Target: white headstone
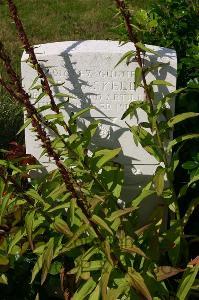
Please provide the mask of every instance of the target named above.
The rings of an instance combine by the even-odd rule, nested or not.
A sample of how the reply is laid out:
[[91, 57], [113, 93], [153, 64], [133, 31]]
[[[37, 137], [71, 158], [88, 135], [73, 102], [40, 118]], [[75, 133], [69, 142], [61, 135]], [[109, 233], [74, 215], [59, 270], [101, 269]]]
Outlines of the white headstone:
[[[121, 120], [122, 115], [127, 108], [130, 102], [137, 100], [144, 100], [145, 96], [142, 88], [134, 89], [134, 73], [138, 64], [134, 61], [127, 65], [124, 61], [115, 68], [115, 66], [122, 56], [128, 51], [135, 49], [133, 43], [127, 43], [121, 47], [117, 41], [69, 41], [45, 44], [36, 46], [35, 49], [38, 59], [49, 76], [56, 82], [65, 84], [59, 87], [54, 88], [54, 93], [60, 92], [70, 94], [76, 98], [71, 100], [65, 113], [66, 118], [73, 111], [92, 105], [96, 106], [96, 110], [91, 110], [83, 119], [86, 124], [93, 118], [102, 120], [97, 134], [94, 139], [96, 146], [101, 147], [116, 148], [121, 147], [122, 151], [117, 160], [124, 165], [125, 173], [125, 179], [124, 198], [128, 199], [132, 197], [132, 191], [137, 192], [141, 186], [145, 184], [156, 168], [157, 161], [151, 156], [140, 146], [136, 146], [132, 136], [125, 122], [126, 120], [130, 124], [137, 124], [137, 118]], [[164, 66], [147, 75], [147, 80], [160, 79], [170, 82], [172, 86], [157, 87], [156, 94], [156, 100], [160, 99], [169, 92], [175, 91], [176, 79], [177, 60], [175, 51], [170, 49], [153, 46], [147, 46], [159, 54], [159, 56], [149, 53], [145, 54], [144, 60], [146, 65], [150, 62], [164, 62]], [[26, 90], [31, 94], [33, 102], [40, 92], [36, 90], [30, 90], [30, 86], [37, 75], [35, 71], [26, 63], [27, 55], [23, 53], [22, 62], [22, 72], [23, 84]], [[32, 153], [38, 160], [42, 150], [38, 141], [35, 142], [35, 136], [32, 132], [30, 126], [25, 131], [26, 147], [27, 153]], [[147, 121], [145, 113], [141, 110], [138, 115], [138, 121]], [[39, 106], [48, 103], [50, 98], [46, 97], [38, 102]], [[43, 156], [40, 161], [48, 166], [51, 162]]]

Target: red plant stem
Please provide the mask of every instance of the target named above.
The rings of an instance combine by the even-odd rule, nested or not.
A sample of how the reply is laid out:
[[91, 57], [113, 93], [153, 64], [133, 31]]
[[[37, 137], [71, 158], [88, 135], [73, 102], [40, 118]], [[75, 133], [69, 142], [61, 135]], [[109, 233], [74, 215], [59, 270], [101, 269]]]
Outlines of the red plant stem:
[[[124, 19], [126, 28], [127, 28], [128, 34], [130, 41], [134, 43], [136, 50], [136, 59], [142, 71], [142, 76], [144, 91], [145, 89], [146, 98], [149, 102], [151, 107], [152, 113], [154, 109], [153, 106], [153, 100], [150, 94], [149, 88], [147, 83], [146, 80], [144, 69], [141, 56], [141, 52], [139, 48], [136, 44], [137, 44], [138, 40], [135, 34], [134, 33], [133, 28], [131, 24], [131, 16], [128, 8], [125, 2], [125, 0], [115, 0], [117, 6], [120, 11], [123, 18]], [[173, 193], [176, 209], [176, 215], [178, 220], [180, 220], [180, 213], [176, 194], [172, 179], [170, 178], [170, 174], [167, 168], [168, 168], [169, 164], [168, 163], [167, 155], [164, 149], [164, 145], [162, 140], [160, 134], [158, 123], [156, 120], [156, 131], [158, 143], [163, 155], [163, 161], [165, 165], [166, 169], [167, 177], [170, 183], [171, 188]]]
[[[16, 88], [17, 93], [8, 85], [2, 79], [0, 82], [9, 93], [12, 97], [21, 102], [25, 107], [27, 111], [29, 117], [32, 121], [32, 125], [36, 132], [38, 137], [41, 141], [43, 146], [46, 150], [48, 154], [48, 156], [53, 158], [56, 164], [65, 184], [67, 190], [71, 191], [72, 198], [75, 198], [79, 207], [87, 218], [89, 223], [94, 230], [98, 238], [102, 242], [104, 242], [104, 238], [99, 230], [97, 225], [91, 220], [91, 214], [89, 210], [90, 208], [84, 195], [78, 183], [74, 180], [72, 175], [68, 169], [64, 166], [59, 155], [55, 151], [52, 146], [51, 141], [42, 125], [41, 118], [39, 114], [35, 108], [30, 101], [30, 97], [23, 88], [20, 79], [12, 68], [10, 59], [5, 53], [2, 49], [4, 48], [0, 46], [0, 57], [4, 62], [5, 68], [13, 84]], [[8, 0], [11, 15], [15, 23], [20, 39], [23, 44], [26, 51], [29, 55], [31, 61], [38, 73], [41, 79], [43, 79], [42, 84], [44, 89], [49, 96], [50, 97], [52, 109], [57, 113], [59, 113], [59, 109], [56, 104], [46, 76], [38, 62], [33, 49], [29, 42], [26, 34], [23, 27], [22, 23], [17, 14], [17, 10], [12, 0]], [[111, 256], [114, 263], [118, 265], [119, 269], [124, 273], [127, 273], [124, 267], [118, 258], [116, 254], [112, 253], [111, 252]], [[68, 129], [69, 135], [71, 131]]]
[[[2, 43], [0, 41], [0, 58], [4, 63], [5, 68], [8, 75], [9, 75], [11, 82], [12, 80], [12, 85], [7, 83], [0, 77], [0, 81], [1, 85], [5, 88], [10, 95], [20, 103], [23, 104], [23, 103], [21, 100], [21, 94], [19, 93], [23, 93], [23, 97], [26, 97], [26, 92], [23, 90], [21, 90], [21, 82], [20, 78], [16, 73], [11, 64], [11, 61], [8, 55], [6, 54]], [[36, 108], [33, 105], [32, 110], [32, 111], [34, 115], [37, 114], [37, 117], [40, 122], [47, 126], [50, 126], [50, 123], [46, 120], [43, 119], [41, 115], [37, 112]], [[14, 90], [13, 88], [14, 85]]]
[[136, 45], [138, 42], [137, 36], [134, 33], [133, 28], [131, 24], [131, 16], [127, 6], [124, 0], [115, 0], [116, 2], [116, 4], [120, 11], [122, 16], [125, 21], [125, 25], [127, 30], [130, 41], [134, 43], [136, 50], [136, 59], [138, 64], [142, 71], [142, 78], [145, 92], [147, 101], [149, 101], [152, 111], [153, 109], [153, 103], [149, 90], [146, 80], [141, 54], [141, 52], [140, 48]]
[[20, 99], [9, 84], [5, 84], [7, 83], [0, 77], [0, 83], [6, 91], [16, 99], [16, 100], [20, 102]]
[[[77, 182], [73, 178], [68, 169], [63, 165], [59, 155], [55, 151], [52, 146], [51, 141], [43, 127], [40, 122], [40, 116], [30, 100], [30, 97], [23, 88], [19, 78], [13, 69], [11, 65], [11, 61], [9, 57], [5, 53], [3, 47], [1, 43], [0, 52], [0, 59], [2, 59], [4, 63], [7, 73], [10, 77], [13, 86], [17, 87], [17, 93], [0, 77], [0, 82], [5, 89], [9, 92], [10, 96], [18, 101], [24, 105], [27, 111], [28, 116], [32, 121], [32, 125], [36, 132], [38, 137], [41, 141], [43, 146], [46, 150], [48, 154], [48, 156], [53, 158], [56, 164], [65, 184], [67, 190], [71, 192], [72, 198], [75, 198], [77, 201], [78, 206], [79, 206], [86, 217], [89, 223], [94, 230], [96, 235], [101, 242], [104, 242], [104, 238], [99, 230], [97, 225], [91, 220], [91, 214], [89, 210], [90, 208], [84, 195], [81, 190], [81, 188]], [[119, 269], [124, 273], [127, 273], [124, 267], [120, 261], [114, 253], [111, 253], [111, 256], [114, 263], [118, 265]]]
[[[30, 44], [27, 36], [22, 23], [18, 15], [17, 9], [13, 1], [12, 0], [8, 0], [9, 9], [13, 20], [15, 23], [18, 34], [20, 40], [23, 45], [26, 52], [29, 55], [30, 61], [34, 67], [38, 74], [40, 79], [41, 79], [41, 83], [43, 87], [43, 91], [49, 96], [52, 110], [56, 113], [59, 114], [60, 112], [59, 108], [56, 103], [46, 75], [38, 61], [34, 51], [34, 49]], [[66, 131], [70, 134], [71, 134], [69, 127], [65, 124], [64, 123], [64, 127]]]
[[[23, 26], [22, 22], [19, 17], [18, 14], [16, 6], [12, 0], [8, 0], [9, 7], [11, 14], [11, 16], [15, 23], [18, 33], [20, 40], [24, 46], [24, 48], [28, 54], [31, 62], [32, 63], [40, 78], [42, 78], [41, 83], [42, 83], [43, 89], [48, 95], [51, 100], [51, 104], [52, 110], [56, 112], [56, 113], [60, 113], [59, 107], [56, 105], [47, 77], [39, 63], [35, 54], [34, 49], [30, 44], [27, 36]], [[66, 123], [63, 124], [66, 133], [67, 131], [70, 136], [72, 133], [70, 129]], [[50, 128], [50, 124], [46, 121], [43, 120], [42, 122]], [[97, 183], [105, 190], [105, 187], [98, 181]], [[97, 180], [95, 176], [94, 175], [93, 177], [96, 182]], [[64, 144], [65, 144], [65, 140], [62, 140]], [[85, 165], [85, 167], [89, 167], [86, 164]], [[115, 205], [119, 208], [118, 204]], [[53, 130], [54, 131], [55, 130], [51, 128], [51, 130]]]
[[41, 117], [38, 113], [36, 109], [32, 104], [30, 100], [30, 97], [23, 88], [20, 79], [12, 67], [11, 60], [5, 52], [2, 43], [0, 43], [0, 58], [4, 63], [5, 69], [11, 80], [15, 89], [12, 88], [10, 84], [8, 84], [0, 77], [0, 82], [2, 85], [9, 93], [12, 97], [24, 105], [27, 111], [28, 117], [32, 119], [32, 124], [33, 128], [35, 128], [38, 138], [41, 139], [43, 146], [47, 151], [48, 155], [53, 158], [61, 174], [67, 189], [71, 192], [72, 197], [76, 199], [81, 199], [80, 203], [80, 207], [85, 214], [88, 215], [87, 211], [89, 210], [86, 199], [81, 191], [80, 186], [75, 182], [70, 173], [63, 164], [58, 154], [56, 153], [51, 144], [51, 141], [45, 130], [41, 124]]
[[[5, 89], [9, 92], [10, 96], [18, 101], [24, 105], [27, 111], [28, 116], [32, 121], [32, 125], [36, 132], [38, 137], [41, 141], [43, 146], [46, 150], [48, 154], [48, 156], [53, 158], [56, 164], [65, 184], [67, 190], [71, 192], [72, 198], [76, 199], [79, 206], [86, 217], [90, 225], [94, 230], [96, 235], [101, 242], [104, 242], [104, 238], [99, 230], [97, 225], [91, 220], [91, 214], [89, 210], [90, 208], [84, 195], [78, 183], [73, 179], [72, 175], [67, 168], [63, 165], [59, 155], [55, 151], [52, 146], [51, 141], [43, 127], [40, 122], [40, 117], [37, 111], [30, 101], [30, 97], [23, 88], [20, 82], [20, 79], [12, 68], [10, 59], [4, 52], [3, 46], [0, 49], [0, 57], [3, 61], [8, 75], [9, 75], [12, 82], [15, 87], [17, 86], [17, 94], [4, 80], [0, 78], [0, 82]], [[125, 269], [116, 256], [112, 252], [112, 259], [119, 267], [121, 271], [125, 272]], [[17, 81], [17, 85], [15, 84]]]

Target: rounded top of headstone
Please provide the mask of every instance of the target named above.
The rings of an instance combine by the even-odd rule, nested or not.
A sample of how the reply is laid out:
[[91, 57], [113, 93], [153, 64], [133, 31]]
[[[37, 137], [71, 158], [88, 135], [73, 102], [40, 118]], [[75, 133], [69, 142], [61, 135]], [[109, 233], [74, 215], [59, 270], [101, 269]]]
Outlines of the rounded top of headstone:
[[[76, 52], [87, 53], [91, 52], [112, 53], [124, 53], [131, 50], [135, 50], [134, 44], [130, 42], [125, 44], [118, 43], [120, 41], [102, 40], [81, 40], [79, 41], [69, 41], [57, 42], [35, 45], [35, 52], [37, 56], [52, 55], [62, 55]], [[176, 54], [175, 50], [157, 46], [145, 45], [149, 48], [157, 52], [161, 56], [167, 56], [171, 59], [176, 59]], [[22, 58], [25, 59], [27, 58], [27, 55], [24, 53]], [[148, 53], [150, 55], [154, 55], [149, 53]]]

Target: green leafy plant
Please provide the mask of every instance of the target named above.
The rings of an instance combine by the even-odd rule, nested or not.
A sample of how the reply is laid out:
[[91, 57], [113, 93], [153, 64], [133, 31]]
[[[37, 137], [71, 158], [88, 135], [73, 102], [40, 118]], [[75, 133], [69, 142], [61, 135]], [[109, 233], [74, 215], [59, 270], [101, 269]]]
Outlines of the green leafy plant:
[[[153, 176], [141, 193], [123, 208], [118, 203], [123, 183], [123, 167], [114, 162], [114, 158], [120, 153], [121, 149], [96, 149], [88, 151], [93, 137], [99, 125], [97, 121], [92, 122], [85, 130], [78, 128], [78, 119], [82, 118], [85, 112], [95, 108], [89, 107], [71, 115], [67, 123], [63, 116], [63, 104], [57, 104], [52, 88], [56, 83], [49, 79], [38, 62], [33, 48], [29, 42], [16, 8], [12, 0], [8, 0], [10, 11], [24, 49], [29, 56], [28, 62], [38, 74], [31, 87], [40, 90], [39, 101], [46, 95], [49, 99], [49, 104], [38, 108], [31, 102], [29, 94], [23, 89], [20, 77], [12, 67], [12, 63], [2, 44], [0, 44], [0, 56], [9, 80], [0, 77], [0, 82], [14, 100], [22, 105], [26, 112], [27, 120], [20, 131], [31, 123], [34, 130], [46, 154], [54, 161], [55, 169], [40, 177], [32, 178], [30, 172], [40, 170], [44, 167], [30, 155], [26, 154], [20, 146], [16, 144], [9, 150], [4, 152], [4, 158], [0, 161], [0, 285], [10, 285], [12, 270], [18, 268], [18, 264], [22, 259], [24, 266], [28, 264], [32, 271], [29, 277], [31, 289], [27, 299], [45, 299], [51, 295], [45, 295], [51, 286], [53, 296], [58, 295], [64, 299], [173, 299], [185, 299], [194, 286], [199, 267], [197, 259], [190, 261], [189, 255], [181, 250], [188, 249], [184, 228], [199, 200], [194, 198], [185, 214], [181, 215], [179, 208], [179, 201], [186, 186], [177, 194], [173, 184], [175, 170], [179, 163], [177, 146], [190, 140], [199, 138], [199, 133], [189, 133], [173, 139], [168, 138], [174, 126], [191, 118], [197, 118], [199, 113], [191, 112], [173, 116], [167, 105], [182, 89], [166, 95], [155, 104], [153, 91], [154, 85], [171, 85], [163, 80], [147, 81], [142, 56], [143, 52], [155, 52], [139, 41], [131, 21], [130, 11], [123, 0], [116, 0], [118, 11], [126, 28], [129, 40], [135, 44], [135, 52], [126, 54], [119, 63], [133, 56], [137, 62], [135, 74], [135, 88], [142, 87], [145, 91], [146, 99], [133, 101], [122, 118], [135, 115], [138, 109], [142, 109], [148, 116], [147, 124], [129, 125], [129, 129], [137, 142], [149, 153], [155, 157], [159, 164]], [[152, 194], [162, 201], [143, 226], [136, 222], [140, 204]], [[70, 101], [69, 95], [60, 95], [66, 98], [65, 105]], [[169, 217], [165, 225], [165, 213], [167, 209]], [[52, 131], [54, 137], [47, 135], [48, 128]], [[51, 109], [51, 114], [44, 114], [47, 109]], [[163, 66], [150, 66], [157, 69]]]
[[[167, 0], [165, 1], [161, 0], [153, 2], [147, 10], [142, 9], [134, 10], [132, 1], [128, 0], [129, 4], [133, 13], [131, 17], [133, 29], [139, 39], [146, 43], [175, 49], [178, 57], [178, 87], [185, 87], [189, 81], [198, 78], [199, 60], [198, 52], [199, 42], [199, 34], [198, 19], [199, 9], [198, 0], [194, 1], [184, 0], [174, 1]], [[121, 24], [117, 29], [120, 37], [124, 40], [128, 39], [125, 28]]]
[[199, 38], [198, 15], [199, 11], [198, 0], [191, 1], [185, 0], [173, 1], [167, 0], [169, 1], [159, 1], [153, 4], [151, 8], [148, 12], [145, 12], [145, 17], [147, 21], [143, 22], [150, 30], [145, 27], [144, 36], [145, 42], [148, 42], [170, 48], [174, 48], [177, 52], [178, 58], [178, 86], [185, 86], [190, 79], [197, 78], [199, 77], [198, 70], [199, 59], [198, 54]]
[[192, 181], [194, 177], [195, 179], [195, 175], [196, 177], [199, 171], [199, 156], [198, 154], [194, 157], [192, 157], [194, 158], [190, 161], [185, 162], [182, 166], [184, 169], [188, 170], [189, 176], [190, 174], [190, 178]]

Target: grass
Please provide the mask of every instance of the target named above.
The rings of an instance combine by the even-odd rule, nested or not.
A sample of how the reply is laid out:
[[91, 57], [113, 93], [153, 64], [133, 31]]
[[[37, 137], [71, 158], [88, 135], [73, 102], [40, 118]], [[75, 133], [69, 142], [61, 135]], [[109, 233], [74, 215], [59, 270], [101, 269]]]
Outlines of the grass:
[[[118, 39], [117, 34], [112, 29], [117, 21], [114, 19], [115, 11], [116, 13], [114, 0], [26, 0], [15, 0], [19, 13], [32, 44], [69, 40], [100, 39]], [[23, 120], [21, 109], [18, 105], [12, 103], [12, 101], [4, 91], [0, 88], [0, 147], [4, 147], [10, 142], [17, 139], [16, 134]], [[14, 25], [9, 15], [7, 4], [7, 0], [0, 0], [0, 39], [4, 44], [14, 63], [16, 70], [20, 73], [20, 59], [22, 51], [21, 44], [18, 42]], [[151, 0], [130, 0], [129, 2], [134, 5], [135, 9], [139, 7], [147, 8]], [[0, 64], [0, 74], [3, 74], [2, 67]]]

